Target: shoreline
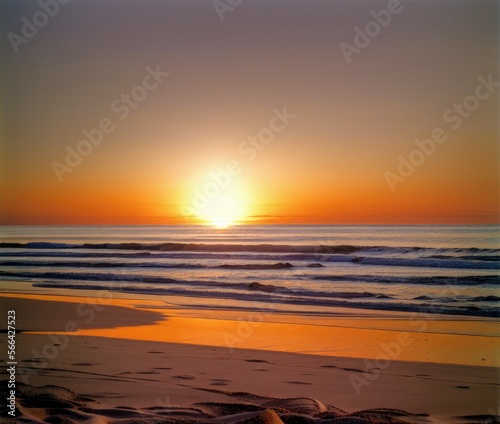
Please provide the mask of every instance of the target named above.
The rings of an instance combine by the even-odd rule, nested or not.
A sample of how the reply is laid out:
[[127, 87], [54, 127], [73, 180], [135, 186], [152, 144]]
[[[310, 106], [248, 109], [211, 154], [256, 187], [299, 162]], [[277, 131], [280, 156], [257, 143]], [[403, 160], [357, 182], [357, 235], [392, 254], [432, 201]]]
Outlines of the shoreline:
[[[48, 301], [78, 305], [72, 308], [67, 306], [65, 313], [79, 324], [70, 332], [75, 335], [131, 339], [141, 341], [155, 341], [207, 346], [224, 347], [231, 351], [235, 349], [252, 349], [275, 352], [287, 352], [335, 357], [347, 357], [373, 360], [386, 357], [392, 361], [499, 367], [500, 363], [496, 353], [500, 350], [497, 320], [483, 317], [454, 317], [426, 314], [406, 314], [389, 311], [384, 312], [342, 308], [337, 317], [329, 317], [283, 314], [278, 311], [266, 312], [249, 312], [175, 307], [154, 296], [135, 298], [130, 295], [115, 297], [115, 293], [96, 292], [94, 298], [84, 291], [77, 297], [73, 290], [66, 290], [65, 295], [0, 293], [0, 298]], [[111, 310], [117, 307], [126, 308], [118, 315], [102, 316], [101, 310]], [[88, 320], [95, 322], [98, 317], [101, 324], [96, 328], [86, 325]], [[51, 333], [66, 332], [65, 327], [51, 328]], [[31, 331], [44, 331], [33, 327]], [[132, 311], [145, 313], [133, 315]], [[151, 319], [143, 319], [148, 313]]]
[[[384, 408], [400, 409], [412, 413], [444, 417], [472, 415], [486, 416], [497, 410], [499, 367], [463, 365], [392, 359], [387, 363], [356, 357], [357, 352], [351, 347], [351, 355], [346, 355], [346, 349], [324, 354], [305, 352], [304, 344], [328, 334], [335, 338], [323, 341], [338, 344], [339, 329], [349, 332], [352, 346], [382, 341], [389, 334], [399, 334], [394, 331], [357, 329], [293, 324], [263, 323], [241, 344], [230, 349], [220, 343], [216, 346], [209, 343], [209, 335], [220, 333], [221, 329], [236, 325], [238, 321], [183, 317], [179, 313], [174, 317], [171, 310], [157, 309], [158, 303], [142, 299], [113, 299], [106, 305], [99, 304], [96, 299], [62, 296], [1, 294], [2, 309], [15, 304], [21, 325], [38, 333], [27, 331], [17, 335], [18, 357], [21, 371], [19, 381], [35, 386], [51, 385], [60, 386], [92, 399], [97, 409], [116, 408], [125, 404], [140, 410], [156, 406], [156, 398], [169, 397], [169, 405], [188, 407], [198, 402], [249, 402], [234, 393], [249, 393], [253, 396], [276, 399], [311, 398], [351, 413], [365, 409]], [[459, 341], [458, 345], [481, 336], [450, 335], [422, 333], [426, 337], [432, 336], [447, 343], [450, 337]], [[280, 350], [268, 332], [283, 334], [285, 327], [289, 350]], [[75, 310], [81, 303], [97, 310], [92, 321], [88, 312], [79, 317]], [[68, 333], [60, 329], [63, 322], [78, 321], [77, 333]], [[370, 340], [357, 336], [368, 332], [374, 334]], [[406, 350], [412, 352], [419, 346], [417, 342]], [[258, 346], [260, 340], [268, 340], [268, 346]], [[422, 420], [406, 417], [411, 422]], [[318, 333], [310, 332], [314, 327]]]

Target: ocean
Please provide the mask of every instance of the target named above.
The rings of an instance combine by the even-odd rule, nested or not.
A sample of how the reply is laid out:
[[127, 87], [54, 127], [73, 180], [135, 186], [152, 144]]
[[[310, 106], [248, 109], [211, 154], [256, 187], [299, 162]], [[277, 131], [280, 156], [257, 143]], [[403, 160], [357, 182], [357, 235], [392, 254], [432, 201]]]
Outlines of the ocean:
[[380, 226], [312, 225], [252, 226], [246, 225], [220, 229], [202, 226], [0, 226], [0, 277], [5, 281], [26, 281], [57, 294], [59, 289], [102, 290], [139, 295], [152, 295], [172, 306], [216, 309], [277, 311], [284, 313], [335, 316], [339, 307], [363, 309], [499, 317], [500, 225], [442, 226]]

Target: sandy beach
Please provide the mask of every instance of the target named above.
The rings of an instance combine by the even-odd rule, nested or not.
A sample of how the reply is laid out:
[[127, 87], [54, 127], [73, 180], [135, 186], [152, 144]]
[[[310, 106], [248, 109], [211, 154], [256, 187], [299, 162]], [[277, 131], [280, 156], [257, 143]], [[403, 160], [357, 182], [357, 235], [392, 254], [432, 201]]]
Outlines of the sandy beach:
[[[1, 311], [16, 310], [16, 359], [17, 363], [16, 400], [20, 415], [15, 422], [54, 422], [55, 417], [66, 420], [57, 422], [187, 422], [320, 422], [496, 422], [498, 412], [499, 374], [495, 355], [499, 346], [495, 334], [498, 325], [490, 319], [420, 317], [412, 321], [403, 315], [360, 311], [339, 310], [339, 318], [295, 317], [270, 313], [245, 317], [235, 312], [217, 313], [193, 309], [176, 309], [157, 300], [116, 297], [81, 297], [73, 295], [58, 296], [39, 294], [1, 294]], [[1, 350], [8, 348], [2, 339]], [[3, 368], [4, 380], [9, 377]]]

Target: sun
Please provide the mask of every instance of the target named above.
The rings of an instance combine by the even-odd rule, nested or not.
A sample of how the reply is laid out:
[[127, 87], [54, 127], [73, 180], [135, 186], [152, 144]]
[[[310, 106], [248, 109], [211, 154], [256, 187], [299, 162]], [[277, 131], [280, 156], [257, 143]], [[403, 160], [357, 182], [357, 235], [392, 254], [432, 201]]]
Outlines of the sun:
[[209, 169], [202, 178], [194, 178], [187, 182], [183, 190], [183, 197], [180, 210], [187, 222], [211, 226], [217, 229], [225, 229], [234, 225], [243, 224], [251, 220], [251, 216], [250, 212], [254, 209], [251, 202], [252, 194], [244, 180], [236, 177], [231, 178], [227, 172], [209, 172]]
[[245, 218], [246, 214], [245, 213], [244, 206], [239, 198], [225, 193], [220, 193], [219, 195], [209, 200], [208, 204], [203, 209], [198, 212], [198, 218], [202, 220], [205, 223], [214, 226], [215, 228], [222, 229], [229, 227], [242, 222]]

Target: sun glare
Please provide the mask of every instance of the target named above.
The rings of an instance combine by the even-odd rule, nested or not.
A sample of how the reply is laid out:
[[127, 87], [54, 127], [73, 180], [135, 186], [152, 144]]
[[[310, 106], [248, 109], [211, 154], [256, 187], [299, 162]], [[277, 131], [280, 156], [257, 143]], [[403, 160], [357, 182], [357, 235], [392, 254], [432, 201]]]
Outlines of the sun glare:
[[199, 212], [198, 216], [202, 221], [219, 229], [223, 229], [241, 222], [245, 217], [243, 205], [240, 203], [240, 199], [236, 199], [231, 196], [220, 194], [220, 195], [210, 200], [208, 205]]
[[218, 187], [216, 190], [214, 183], [198, 184], [199, 188], [192, 191], [195, 193], [190, 202], [192, 217], [199, 222], [220, 229], [224, 229], [237, 224], [240, 224], [248, 220], [248, 193], [245, 186], [239, 181], [234, 180], [226, 187]]
[[210, 169], [204, 169], [198, 176], [187, 181], [182, 191], [184, 195], [181, 201], [183, 215], [187, 218], [189, 223], [206, 225], [218, 229], [224, 229], [236, 225], [248, 222], [253, 211], [251, 191], [248, 190], [248, 186], [242, 178], [230, 177], [229, 172], [219, 171], [214, 171]]

